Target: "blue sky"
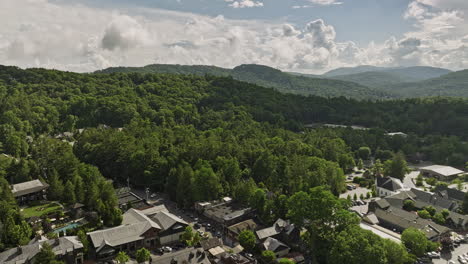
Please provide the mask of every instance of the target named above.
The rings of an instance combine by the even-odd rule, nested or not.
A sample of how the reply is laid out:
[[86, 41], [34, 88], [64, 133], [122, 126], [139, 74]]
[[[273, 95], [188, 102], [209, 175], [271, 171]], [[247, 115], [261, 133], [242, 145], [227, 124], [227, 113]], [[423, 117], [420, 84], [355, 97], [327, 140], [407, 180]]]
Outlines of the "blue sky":
[[408, 66], [421, 65], [448, 68], [454, 70], [468, 68], [468, 1], [464, 0], [0, 0], [0, 60], [4, 64], [16, 65], [22, 67], [43, 67], [82, 72], [92, 71], [112, 66], [141, 66], [154, 63], [199, 64], [232, 67], [246, 63], [263, 64], [284, 70], [311, 73], [321, 73], [334, 68], [362, 65], [391, 66]]
[[[411, 0], [344, 0], [339, 4], [322, 5], [314, 4], [306, 0], [262, 0], [263, 7], [247, 8], [233, 8], [224, 0], [98, 0], [84, 0], [87, 4], [106, 8], [113, 7], [117, 5], [131, 7], [137, 6], [187, 12], [210, 16], [222, 15], [227, 18], [236, 19], [281, 21], [288, 22], [301, 26], [313, 20], [322, 19], [333, 25], [337, 33], [337, 41], [351, 40], [363, 44], [373, 41], [384, 41], [391, 36], [401, 36], [412, 28], [412, 23], [402, 18]], [[310, 6], [306, 8], [292, 8], [298, 6]]]

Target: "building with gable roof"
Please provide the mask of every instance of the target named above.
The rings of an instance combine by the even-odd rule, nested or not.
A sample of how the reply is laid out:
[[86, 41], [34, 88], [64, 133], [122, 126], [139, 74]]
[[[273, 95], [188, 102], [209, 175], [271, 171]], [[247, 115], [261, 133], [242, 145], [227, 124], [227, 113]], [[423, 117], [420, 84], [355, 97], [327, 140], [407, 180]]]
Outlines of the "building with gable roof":
[[395, 178], [389, 177], [378, 177], [377, 176], [375, 186], [376, 184], [376, 191], [379, 197], [383, 197], [395, 194], [401, 190], [403, 189], [403, 185], [401, 181], [401, 180]]
[[50, 185], [39, 180], [34, 180], [30, 181], [11, 185], [11, 191], [13, 195], [20, 204], [30, 202], [28, 201], [42, 200], [46, 199], [46, 191]]
[[34, 264], [36, 256], [41, 250], [45, 242], [50, 245], [58, 260], [65, 262], [67, 264], [80, 264], [84, 262], [83, 245], [76, 236], [66, 236], [49, 240], [42, 237], [33, 239], [29, 244], [10, 249], [0, 253], [0, 263], [5, 264]]

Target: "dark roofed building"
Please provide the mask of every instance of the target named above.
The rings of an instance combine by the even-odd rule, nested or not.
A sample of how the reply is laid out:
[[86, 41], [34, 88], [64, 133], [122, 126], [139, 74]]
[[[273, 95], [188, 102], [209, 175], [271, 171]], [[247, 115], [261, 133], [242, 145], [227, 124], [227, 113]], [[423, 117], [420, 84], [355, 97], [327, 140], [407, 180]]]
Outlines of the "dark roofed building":
[[49, 244], [52, 248], [53, 251], [59, 260], [63, 261], [67, 264], [80, 264], [84, 262], [83, 245], [76, 236], [67, 236], [49, 240], [39, 239], [34, 239], [27, 245], [9, 249], [1, 253], [0, 254], [0, 263], [5, 264], [18, 264], [22, 263], [27, 264], [33, 264], [36, 256], [41, 250], [44, 243]]
[[39, 180], [34, 180], [30, 181], [17, 184], [11, 185], [11, 190], [13, 195], [19, 203], [29, 202], [30, 201], [41, 200], [46, 199], [45, 193], [49, 185]]
[[247, 208], [231, 203], [230, 204], [224, 203], [216, 205], [207, 208], [203, 210], [203, 215], [212, 220], [224, 226], [224, 227], [232, 225], [240, 222], [250, 218], [252, 210], [251, 208]]
[[453, 200], [460, 202], [461, 202], [464, 200], [465, 192], [452, 188], [450, 188], [446, 186], [441, 185], [437, 185], [435, 189], [435, 193], [442, 197], [446, 199]]
[[402, 233], [406, 229], [412, 227], [421, 230], [425, 234], [427, 238], [433, 241], [437, 241], [443, 236], [447, 235], [452, 230], [448, 228], [437, 224], [431, 221], [424, 219], [420, 218], [417, 214], [413, 212], [409, 212], [395, 207], [391, 207], [386, 210], [384, 210], [377, 208], [374, 213], [378, 220], [380, 225], [391, 230]]
[[205, 251], [219, 246], [223, 246], [223, 244], [222, 240], [216, 237], [211, 237], [213, 238], [205, 239], [200, 241], [200, 244]]
[[377, 177], [376, 180], [376, 189], [378, 196], [383, 197], [395, 194], [399, 191], [403, 189], [403, 185], [401, 181], [398, 179], [390, 177]]
[[287, 245], [280, 241], [274, 238], [270, 237], [269, 236], [266, 240], [261, 243], [261, 246], [263, 250], [268, 250], [274, 252], [277, 258], [283, 257], [289, 253], [290, 249]]
[[163, 264], [211, 264], [208, 258], [208, 254], [201, 249], [194, 249], [190, 251], [182, 250], [184, 251], [176, 251], [171, 253], [167, 253], [161, 256], [157, 256], [152, 258], [152, 263]]
[[229, 244], [233, 245], [237, 243], [238, 243], [238, 237], [241, 232], [247, 230], [254, 231], [257, 229], [257, 225], [252, 219], [248, 219], [248, 220], [243, 221], [234, 225], [230, 226], [226, 228], [226, 240]]
[[278, 239], [282, 241], [291, 245], [299, 243], [300, 239], [300, 230], [288, 221], [282, 219], [278, 219], [273, 225], [273, 226], [256, 231], [257, 238], [262, 241], [270, 237]]

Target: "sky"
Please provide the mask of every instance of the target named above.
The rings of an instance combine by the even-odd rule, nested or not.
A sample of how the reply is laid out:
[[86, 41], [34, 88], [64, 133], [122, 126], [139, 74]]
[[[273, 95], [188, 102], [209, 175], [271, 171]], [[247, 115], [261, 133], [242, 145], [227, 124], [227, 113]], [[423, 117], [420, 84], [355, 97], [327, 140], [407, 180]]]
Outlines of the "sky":
[[114, 66], [142, 66], [156, 63], [198, 65], [214, 65], [228, 68], [251, 63], [267, 65], [286, 71], [310, 73], [322, 73], [335, 68], [368, 65], [391, 67], [408, 66], [432, 66], [458, 70], [468, 68], [468, 0], [463, 0], [0, 0], [0, 64], [18, 66], [23, 68], [40, 67], [79, 72], [88, 72]]

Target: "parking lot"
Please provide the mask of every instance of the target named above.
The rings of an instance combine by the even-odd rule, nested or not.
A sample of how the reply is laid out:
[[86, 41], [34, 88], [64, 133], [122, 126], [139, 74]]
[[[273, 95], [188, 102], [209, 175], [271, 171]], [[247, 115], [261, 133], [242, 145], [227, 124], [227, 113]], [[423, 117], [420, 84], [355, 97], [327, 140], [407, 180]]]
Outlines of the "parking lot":
[[356, 189], [352, 190], [348, 190], [344, 193], [340, 194], [340, 198], [347, 198], [348, 195], [350, 195], [351, 199], [353, 199], [355, 193], [356, 194], [359, 200], [361, 193], [364, 197], [365, 198], [368, 192], [371, 192], [371, 190], [367, 188], [361, 187], [356, 187]]
[[441, 254], [441, 258], [439, 259], [434, 259], [433, 262], [435, 264], [446, 264], [450, 261], [454, 261], [454, 263], [462, 263], [458, 261], [458, 256], [459, 256], [465, 253], [468, 253], [468, 244], [464, 243], [457, 248], [455, 248], [455, 250], [449, 253]]

